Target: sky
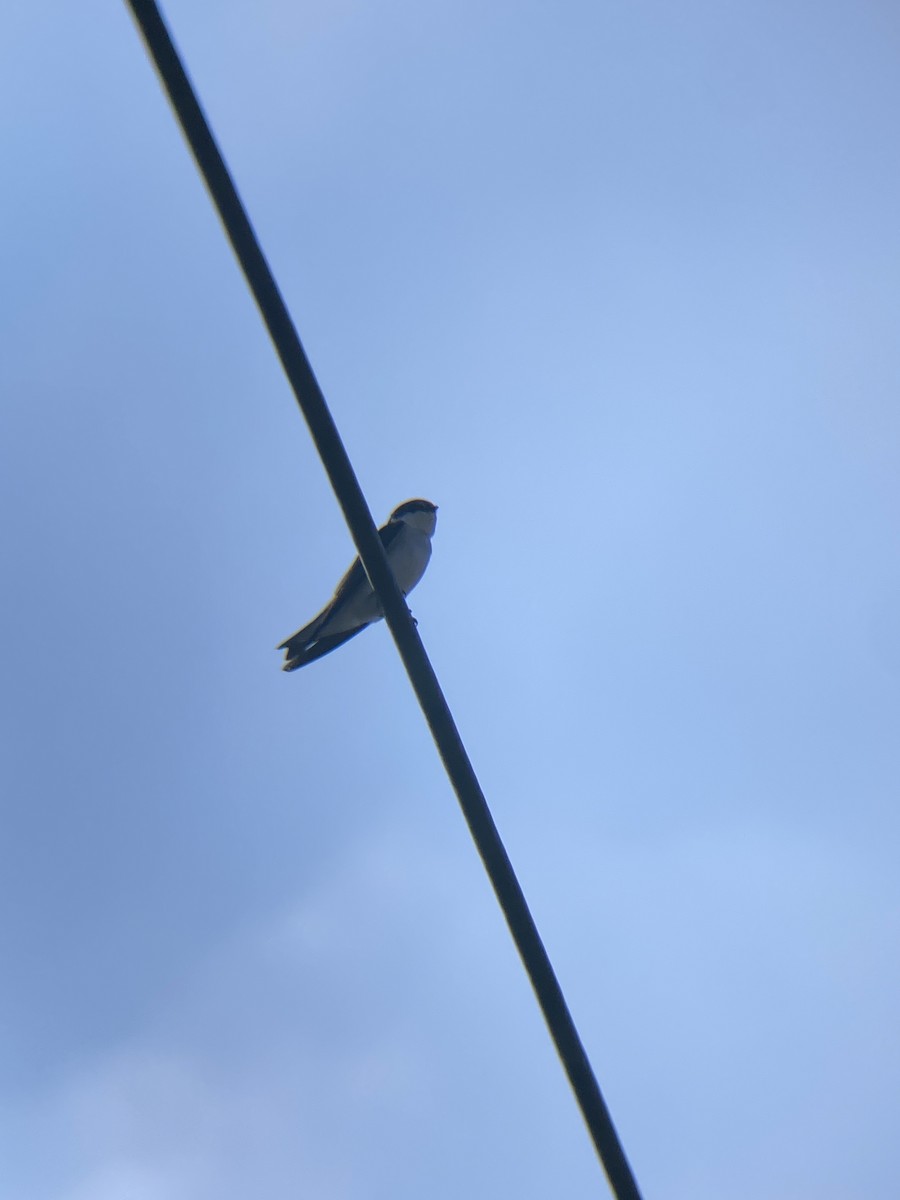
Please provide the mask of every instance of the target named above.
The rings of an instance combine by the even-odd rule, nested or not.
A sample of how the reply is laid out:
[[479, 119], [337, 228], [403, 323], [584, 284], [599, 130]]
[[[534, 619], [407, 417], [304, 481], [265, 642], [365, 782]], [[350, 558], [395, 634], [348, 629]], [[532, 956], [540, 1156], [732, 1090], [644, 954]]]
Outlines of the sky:
[[[900, 805], [900, 17], [884, 0], [789, 0], [528, 4], [168, 0], [166, 15], [288, 303], [377, 521], [410, 496], [440, 505], [432, 562], [412, 607], [647, 1200], [894, 1198], [900, 1166]], [[4, 1200], [390, 1200], [608, 1195], [601, 1170], [384, 624], [290, 676], [273, 648], [325, 603], [354, 551], [312, 444], [124, 4], [13, 5], [0, 48], [2, 321], [0, 459], [6, 641], [0, 695], [0, 1197]]]

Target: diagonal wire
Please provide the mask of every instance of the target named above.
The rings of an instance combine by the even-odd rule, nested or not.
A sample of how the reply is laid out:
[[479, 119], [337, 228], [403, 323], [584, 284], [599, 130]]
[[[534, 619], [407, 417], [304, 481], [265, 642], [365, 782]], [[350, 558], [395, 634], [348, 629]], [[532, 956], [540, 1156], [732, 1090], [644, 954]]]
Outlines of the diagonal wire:
[[640, 1200], [640, 1193], [559, 984], [430, 661], [389, 566], [366, 501], [325, 400], [248, 217], [155, 1], [127, 0], [263, 318], [343, 512], [364, 567], [383, 606], [387, 622], [524, 965], [616, 1200]]

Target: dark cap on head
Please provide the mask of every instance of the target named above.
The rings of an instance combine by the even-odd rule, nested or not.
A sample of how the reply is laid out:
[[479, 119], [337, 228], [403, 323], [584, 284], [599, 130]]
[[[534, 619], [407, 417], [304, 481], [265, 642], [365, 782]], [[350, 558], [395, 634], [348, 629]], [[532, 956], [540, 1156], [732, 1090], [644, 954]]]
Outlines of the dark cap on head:
[[392, 520], [399, 520], [410, 514], [423, 512], [424, 513], [433, 513], [437, 511], [437, 506], [425, 499], [411, 499], [398, 506], [392, 513], [390, 519]]

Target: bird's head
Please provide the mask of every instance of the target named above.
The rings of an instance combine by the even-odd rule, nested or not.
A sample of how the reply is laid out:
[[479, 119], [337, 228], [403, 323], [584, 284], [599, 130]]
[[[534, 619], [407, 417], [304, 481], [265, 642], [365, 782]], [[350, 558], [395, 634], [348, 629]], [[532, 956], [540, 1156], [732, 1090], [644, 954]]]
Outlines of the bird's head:
[[435, 531], [437, 506], [427, 500], [421, 499], [413, 499], [407, 501], [395, 508], [390, 517], [390, 523], [401, 521], [413, 528], [426, 534], [430, 537]]

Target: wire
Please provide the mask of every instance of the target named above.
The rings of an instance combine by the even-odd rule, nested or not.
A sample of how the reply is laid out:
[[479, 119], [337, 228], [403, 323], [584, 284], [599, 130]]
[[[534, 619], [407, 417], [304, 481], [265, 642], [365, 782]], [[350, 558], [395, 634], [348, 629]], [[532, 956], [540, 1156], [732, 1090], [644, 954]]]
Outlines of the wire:
[[387, 560], [366, 501], [302, 344], [155, 0], [127, 0], [273, 342], [348, 525], [368, 577], [381, 602], [387, 622], [524, 965], [616, 1200], [640, 1200], [639, 1190], [547, 954], [430, 661]]

